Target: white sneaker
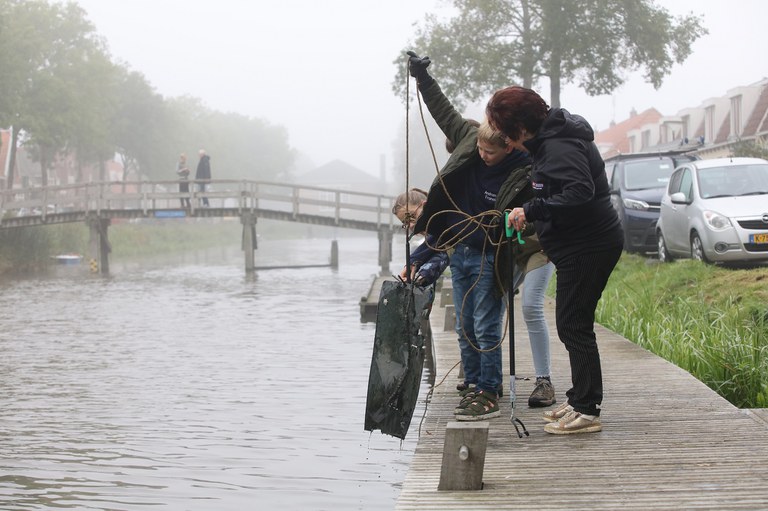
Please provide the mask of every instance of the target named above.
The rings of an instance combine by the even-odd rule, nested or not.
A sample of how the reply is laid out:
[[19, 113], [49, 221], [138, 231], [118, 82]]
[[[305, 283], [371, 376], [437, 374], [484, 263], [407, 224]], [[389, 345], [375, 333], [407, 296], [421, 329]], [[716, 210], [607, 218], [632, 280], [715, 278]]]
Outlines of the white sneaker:
[[543, 413], [543, 419], [547, 422], [555, 422], [559, 420], [563, 417], [569, 412], [573, 411], [573, 407], [568, 404], [570, 403], [566, 402], [556, 408], [552, 410], [548, 410]]
[[584, 433], [599, 432], [602, 428], [599, 416], [587, 415], [573, 410], [564, 415], [560, 420], [545, 425], [544, 431], [553, 434], [571, 434]]

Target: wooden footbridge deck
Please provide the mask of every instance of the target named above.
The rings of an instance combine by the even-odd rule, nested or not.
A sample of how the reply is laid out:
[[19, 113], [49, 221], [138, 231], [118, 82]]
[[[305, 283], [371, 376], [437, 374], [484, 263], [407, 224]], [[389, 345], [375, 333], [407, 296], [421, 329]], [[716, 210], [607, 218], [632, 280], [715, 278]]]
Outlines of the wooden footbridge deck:
[[[739, 410], [689, 374], [603, 327], [596, 330], [602, 358], [605, 394], [602, 414], [603, 432], [590, 434], [557, 436], [544, 433], [540, 409], [527, 408], [527, 398], [533, 388], [533, 368], [523, 320], [516, 321], [517, 375], [517, 393], [516, 416], [522, 419], [531, 435], [519, 439], [510, 421], [510, 403], [506, 394], [501, 400], [502, 417], [490, 420], [482, 491], [438, 491], [446, 425], [454, 420], [453, 409], [458, 400], [455, 388], [459, 376], [456, 369], [435, 390], [424, 419], [416, 451], [396, 505], [397, 510], [617, 510], [680, 510], [700, 509], [723, 510], [768, 510], [768, 415], [765, 410]], [[444, 330], [446, 310], [438, 293], [431, 317], [438, 383], [460, 358], [455, 332]], [[552, 344], [553, 381], [559, 403], [564, 400], [570, 377], [567, 353], [555, 334], [554, 303], [546, 304]], [[505, 364], [505, 388], [509, 378]], [[507, 343], [503, 345], [507, 364]], [[522, 318], [518, 302], [517, 318]], [[412, 419], [417, 426], [421, 417]]]

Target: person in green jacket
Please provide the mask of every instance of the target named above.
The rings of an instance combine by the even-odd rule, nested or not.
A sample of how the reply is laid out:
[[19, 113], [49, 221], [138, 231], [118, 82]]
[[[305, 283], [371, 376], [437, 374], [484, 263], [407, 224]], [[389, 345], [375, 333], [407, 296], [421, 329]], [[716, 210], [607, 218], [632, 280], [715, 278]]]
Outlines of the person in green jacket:
[[[530, 159], [527, 153], [509, 147], [502, 134], [484, 123], [477, 127], [458, 113], [427, 70], [431, 60], [409, 51], [409, 73], [416, 78], [419, 90], [430, 113], [447, 138], [454, 143], [454, 150], [432, 185], [420, 216], [414, 227], [415, 232], [425, 232], [437, 239], [437, 249], [453, 248], [450, 264], [455, 305], [457, 312], [456, 330], [458, 335], [465, 380], [459, 387], [462, 398], [455, 411], [457, 420], [484, 420], [500, 415], [498, 401], [502, 383], [501, 354], [500, 346], [503, 329], [504, 295], [511, 280], [512, 272], [504, 248], [497, 245], [503, 242], [501, 212], [522, 204], [533, 196], [530, 180]], [[556, 402], [549, 374], [548, 332], [544, 337], [546, 364], [541, 365], [543, 373], [534, 392], [541, 398], [528, 401], [533, 406], [547, 406]], [[516, 268], [526, 268], [530, 260], [532, 267], [546, 266], [547, 261], [535, 239], [531, 239], [515, 261]], [[538, 308], [543, 308], [543, 297]]]

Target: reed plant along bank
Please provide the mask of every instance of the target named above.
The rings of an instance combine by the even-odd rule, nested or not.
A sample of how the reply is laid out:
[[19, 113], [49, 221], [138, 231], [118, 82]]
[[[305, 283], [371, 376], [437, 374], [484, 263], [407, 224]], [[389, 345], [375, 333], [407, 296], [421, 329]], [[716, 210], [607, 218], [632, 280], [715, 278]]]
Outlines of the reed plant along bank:
[[684, 369], [740, 408], [768, 408], [768, 267], [741, 269], [724, 268], [689, 260], [666, 264], [625, 253], [613, 273], [597, 310], [597, 322]]

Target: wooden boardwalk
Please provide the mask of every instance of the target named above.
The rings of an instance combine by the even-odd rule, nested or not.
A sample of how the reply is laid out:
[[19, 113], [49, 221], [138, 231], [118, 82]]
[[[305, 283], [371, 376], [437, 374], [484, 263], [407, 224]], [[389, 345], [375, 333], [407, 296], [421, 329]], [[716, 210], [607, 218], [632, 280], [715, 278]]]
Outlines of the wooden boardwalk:
[[[527, 408], [527, 398], [533, 388], [533, 370], [525, 325], [516, 299], [516, 366], [518, 379], [516, 413], [530, 432], [530, 437], [518, 438], [510, 421], [510, 401], [506, 394], [501, 400], [502, 417], [491, 420], [483, 480], [483, 491], [438, 491], [445, 430], [458, 400], [455, 385], [459, 379], [456, 368], [435, 390], [423, 421], [416, 451], [396, 505], [397, 510], [628, 510], [764, 510], [768, 509], [768, 413], [764, 410], [739, 410], [688, 373], [601, 326], [597, 331], [602, 360], [605, 393], [602, 412], [603, 432], [590, 434], [557, 436], [544, 433], [540, 409]], [[444, 330], [445, 313], [438, 294], [430, 319], [434, 336], [437, 384], [460, 358], [455, 332]], [[566, 352], [556, 335], [553, 302], [547, 303], [547, 315], [550, 327], [553, 377], [559, 403], [563, 401], [571, 377]], [[504, 341], [505, 391], [508, 384], [508, 344]], [[414, 417], [414, 425], [422, 418]]]

